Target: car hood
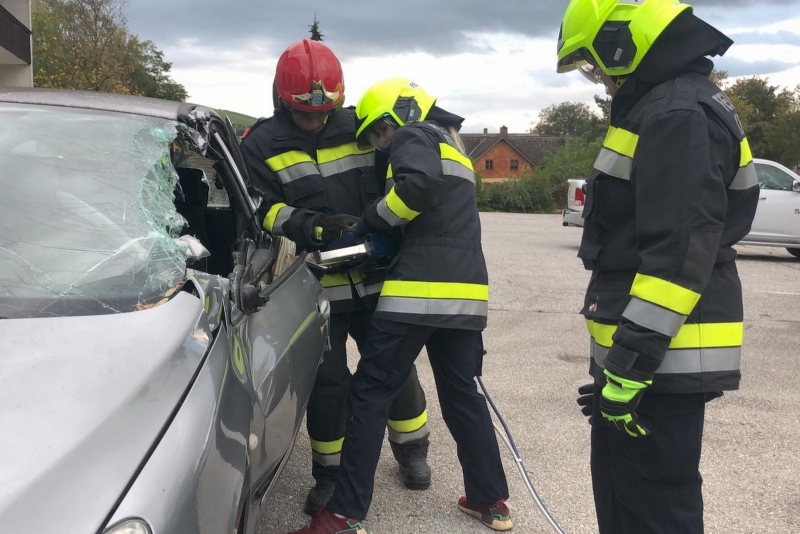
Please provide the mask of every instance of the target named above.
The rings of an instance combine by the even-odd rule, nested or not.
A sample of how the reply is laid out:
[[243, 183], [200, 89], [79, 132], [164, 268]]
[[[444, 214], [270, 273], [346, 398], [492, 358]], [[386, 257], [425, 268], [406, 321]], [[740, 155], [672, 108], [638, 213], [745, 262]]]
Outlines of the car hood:
[[204, 309], [200, 299], [183, 291], [167, 303], [148, 310], [114, 315], [0, 320], [0, 532], [29, 532], [90, 533], [100, 529], [164, 430], [196, 372], [210, 341], [206, 332], [197, 326]]

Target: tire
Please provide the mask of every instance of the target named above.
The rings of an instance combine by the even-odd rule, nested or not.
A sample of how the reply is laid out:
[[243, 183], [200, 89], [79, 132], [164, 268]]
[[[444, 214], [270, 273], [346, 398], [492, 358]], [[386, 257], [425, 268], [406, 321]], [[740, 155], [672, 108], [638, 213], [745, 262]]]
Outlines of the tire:
[[800, 248], [787, 248], [786, 250], [795, 257], [800, 258]]

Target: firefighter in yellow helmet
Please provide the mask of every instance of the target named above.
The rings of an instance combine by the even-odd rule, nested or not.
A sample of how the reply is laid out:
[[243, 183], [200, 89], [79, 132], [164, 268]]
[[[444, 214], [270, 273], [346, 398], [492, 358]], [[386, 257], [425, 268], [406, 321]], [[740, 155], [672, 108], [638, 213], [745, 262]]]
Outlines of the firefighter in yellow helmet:
[[672, 0], [571, 0], [565, 11], [558, 43], [558, 73], [578, 69], [592, 81], [603, 83], [612, 97], [610, 128], [587, 183], [584, 230], [579, 255], [592, 274], [583, 309], [591, 338], [591, 373], [595, 381], [581, 388], [579, 402], [591, 423], [591, 467], [597, 517], [600, 533], [703, 532], [703, 506], [699, 465], [706, 402], [739, 387], [743, 326], [742, 294], [732, 246], [748, 233], [756, 210], [758, 186], [748, 142], [732, 103], [708, 77], [714, 65], [707, 56], [723, 55], [733, 41], [695, 16], [691, 6]]
[[356, 105], [357, 140], [389, 153], [390, 169], [386, 195], [367, 208], [358, 224], [362, 231], [379, 232], [403, 227], [403, 239], [399, 253], [389, 268], [358, 368], [352, 379], [350, 398], [351, 414], [342, 453], [340, 474], [333, 497], [324, 510], [294, 534], [366, 533], [363, 522], [372, 499], [375, 474], [391, 400], [405, 380], [422, 348], [426, 347], [436, 384], [443, 417], [456, 442], [467, 494], [459, 499], [458, 508], [494, 530], [511, 530], [512, 524], [506, 501], [509, 491], [485, 398], [478, 393], [474, 377], [480, 373], [483, 356], [481, 333], [486, 325], [488, 306], [488, 277], [480, 239], [480, 223], [475, 200], [475, 178], [470, 160], [463, 154], [457, 132], [463, 119], [435, 106], [435, 99], [411, 80], [396, 77], [373, 85]]

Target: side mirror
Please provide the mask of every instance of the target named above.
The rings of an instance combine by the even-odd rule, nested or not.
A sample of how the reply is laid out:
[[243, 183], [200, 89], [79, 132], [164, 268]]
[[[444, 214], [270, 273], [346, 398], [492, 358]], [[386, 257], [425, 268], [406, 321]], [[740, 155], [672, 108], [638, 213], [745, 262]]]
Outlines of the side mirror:
[[800, 181], [796, 181], [793, 183], [792, 190], [792, 191], [796, 192], [800, 192]]
[[249, 246], [241, 254], [247, 254], [247, 249], [252, 250], [246, 263], [241, 269], [237, 268], [234, 273], [233, 280], [234, 298], [241, 312], [245, 315], [256, 311], [270, 299], [260, 295], [259, 287], [263, 278], [271, 273], [271, 269], [274, 263], [274, 255], [270, 249], [259, 249], [253, 250]]

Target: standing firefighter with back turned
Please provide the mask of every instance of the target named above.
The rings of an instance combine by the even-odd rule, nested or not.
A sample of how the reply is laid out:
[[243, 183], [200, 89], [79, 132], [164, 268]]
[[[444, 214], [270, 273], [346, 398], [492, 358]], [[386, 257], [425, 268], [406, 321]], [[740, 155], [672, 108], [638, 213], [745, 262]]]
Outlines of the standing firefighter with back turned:
[[703, 533], [703, 505], [699, 467], [706, 402], [739, 387], [743, 321], [742, 291], [732, 246], [748, 233], [756, 208], [759, 190], [749, 145], [731, 101], [708, 77], [714, 65], [706, 56], [723, 55], [733, 41], [695, 16], [691, 6], [672, 0], [571, 0], [564, 15], [558, 45], [558, 72], [578, 70], [594, 82], [604, 83], [612, 97], [611, 126], [587, 183], [584, 230], [579, 255], [592, 274], [583, 309], [591, 337], [591, 370], [595, 384], [581, 387], [579, 401], [591, 422], [591, 468], [598, 525], [602, 534], [673, 532]]

